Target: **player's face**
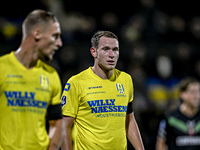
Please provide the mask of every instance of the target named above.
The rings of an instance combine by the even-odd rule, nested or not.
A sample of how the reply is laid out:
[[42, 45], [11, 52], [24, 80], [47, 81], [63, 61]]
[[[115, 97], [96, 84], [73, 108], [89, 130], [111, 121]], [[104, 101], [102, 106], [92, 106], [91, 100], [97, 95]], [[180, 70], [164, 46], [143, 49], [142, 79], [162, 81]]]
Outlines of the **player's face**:
[[184, 92], [184, 96], [183, 99], [185, 103], [188, 103], [186, 104], [192, 107], [198, 107], [200, 102], [200, 87], [199, 83], [190, 83], [188, 86], [187, 90]]
[[105, 37], [101, 37], [98, 45], [97, 53], [96, 57], [96, 61], [100, 67], [104, 70], [113, 70], [116, 66], [119, 56], [119, 44], [117, 39]]
[[58, 50], [62, 45], [62, 41], [60, 37], [61, 32], [60, 25], [58, 22], [53, 22], [49, 24], [48, 25], [44, 31], [42, 32], [40, 40], [38, 43], [39, 53], [39, 57], [40, 59], [45, 61], [49, 61], [53, 59], [53, 56], [56, 50]]

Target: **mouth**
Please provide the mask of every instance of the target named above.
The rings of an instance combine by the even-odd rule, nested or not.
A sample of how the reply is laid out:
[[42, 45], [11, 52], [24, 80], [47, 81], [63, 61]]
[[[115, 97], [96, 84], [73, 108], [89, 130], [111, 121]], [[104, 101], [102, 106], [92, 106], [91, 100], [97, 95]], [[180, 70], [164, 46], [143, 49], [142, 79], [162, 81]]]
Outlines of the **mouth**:
[[112, 65], [116, 64], [115, 63], [115, 61], [111, 60], [110, 60], [106, 62], [109, 64]]

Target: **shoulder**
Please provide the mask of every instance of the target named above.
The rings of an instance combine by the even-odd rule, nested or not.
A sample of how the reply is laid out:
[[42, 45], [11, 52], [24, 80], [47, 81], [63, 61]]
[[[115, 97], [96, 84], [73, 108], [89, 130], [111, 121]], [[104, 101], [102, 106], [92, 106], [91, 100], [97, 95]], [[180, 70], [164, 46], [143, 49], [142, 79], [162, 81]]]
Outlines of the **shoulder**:
[[123, 71], [121, 71], [117, 69], [114, 70], [114, 71], [116, 75], [117, 76], [125, 79], [132, 80], [132, 79], [131, 75]]
[[0, 63], [4, 63], [7, 59], [8, 60], [11, 54], [10, 52], [9, 54], [5, 54], [1, 56], [0, 57]]
[[40, 60], [38, 60], [39, 62], [38, 63], [39, 65], [38, 66], [40, 67], [45, 71], [49, 73], [53, 73], [52, 74], [54, 73], [57, 74], [57, 73], [56, 69], [51, 66]]
[[68, 80], [71, 82], [75, 82], [79, 83], [80, 81], [84, 80], [84, 81], [88, 79], [89, 74], [89, 70], [87, 69], [85, 70], [84, 70], [81, 72], [73, 76]]
[[12, 57], [10, 52], [9, 54], [6, 54], [2, 56], [0, 56], [0, 65], [1, 71], [5, 72], [2, 70], [7, 70], [8, 68], [9, 66], [9, 68], [14, 66], [12, 64], [12, 63], [11, 59], [12, 61]]
[[182, 114], [180, 111], [180, 107], [177, 107], [177, 108], [171, 111], [167, 114], [166, 113], [166, 118], [175, 117], [175, 118], [179, 118], [183, 115]]

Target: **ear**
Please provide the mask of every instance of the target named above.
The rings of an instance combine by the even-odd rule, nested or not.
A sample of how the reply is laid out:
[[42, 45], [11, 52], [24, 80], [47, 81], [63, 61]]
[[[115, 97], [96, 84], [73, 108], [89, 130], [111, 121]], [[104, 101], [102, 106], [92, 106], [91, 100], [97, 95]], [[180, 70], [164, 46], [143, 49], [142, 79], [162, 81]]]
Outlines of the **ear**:
[[95, 58], [97, 58], [97, 50], [93, 47], [91, 47], [90, 51], [92, 56]]
[[186, 93], [185, 92], [181, 92], [180, 91], [179, 96], [182, 100], [185, 99]]
[[33, 33], [35, 41], [39, 41], [41, 37], [42, 36], [41, 31], [40, 29], [36, 29], [36, 31], [35, 29]]

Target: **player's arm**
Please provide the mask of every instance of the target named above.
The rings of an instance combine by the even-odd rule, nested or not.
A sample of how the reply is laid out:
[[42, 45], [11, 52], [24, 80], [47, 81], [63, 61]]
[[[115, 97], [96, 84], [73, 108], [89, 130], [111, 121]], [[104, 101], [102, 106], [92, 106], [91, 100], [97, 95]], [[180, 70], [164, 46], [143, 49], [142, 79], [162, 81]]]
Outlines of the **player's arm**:
[[156, 143], [156, 150], [167, 150], [166, 142], [165, 141], [162, 137], [158, 137]]
[[132, 110], [132, 103], [130, 102], [128, 106], [126, 118], [126, 133], [128, 138], [130, 142], [136, 150], [144, 150], [144, 148], [142, 140], [138, 126], [135, 119], [134, 114]]
[[63, 141], [61, 147], [62, 150], [72, 150], [72, 144], [71, 131], [74, 120], [74, 119], [73, 117], [65, 116], [63, 117], [65, 128], [65, 136]]
[[65, 130], [65, 136], [62, 144], [61, 147], [62, 150], [72, 150], [72, 141], [73, 141], [71, 133], [72, 127], [73, 124], [75, 119], [73, 118], [76, 118], [79, 106], [79, 93], [83, 93], [82, 92], [81, 90], [80, 92], [78, 87], [81, 86], [77, 83], [80, 83], [72, 77], [72, 78], [69, 79], [68, 82], [67, 82], [62, 95], [62, 105], [63, 103], [62, 109], [62, 113], [64, 122]]
[[62, 131], [62, 121], [63, 123], [62, 119], [57, 119], [59, 120], [53, 120], [49, 121], [50, 128], [49, 131], [50, 144], [49, 145], [48, 150], [59, 150], [60, 147], [63, 139], [64, 135]]
[[49, 126], [49, 137], [50, 141], [49, 145], [48, 150], [59, 150], [60, 147], [64, 137], [64, 123], [62, 117], [62, 113], [61, 104], [56, 104], [58, 105], [50, 105], [48, 109]]
[[158, 131], [158, 134], [156, 144], [156, 150], [167, 150], [167, 146], [166, 142], [167, 136], [167, 131], [166, 133], [167, 129], [166, 130], [167, 126], [167, 123], [165, 119], [164, 119], [162, 120], [161, 120]]

